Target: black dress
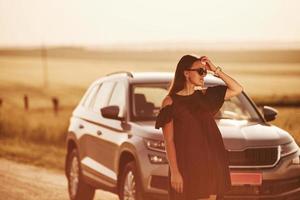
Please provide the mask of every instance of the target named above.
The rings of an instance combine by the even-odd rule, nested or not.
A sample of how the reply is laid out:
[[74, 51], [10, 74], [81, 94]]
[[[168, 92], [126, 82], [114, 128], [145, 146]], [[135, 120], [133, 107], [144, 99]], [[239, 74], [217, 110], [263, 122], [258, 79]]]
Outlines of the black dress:
[[208, 87], [205, 93], [199, 90], [195, 90], [193, 94], [185, 96], [175, 94], [171, 96], [172, 100], [172, 104], [163, 107], [160, 110], [155, 123], [155, 128], [158, 129], [173, 119], [174, 142], [176, 153], [177, 164], [180, 172], [183, 178], [183, 192], [179, 193], [175, 189], [171, 187], [170, 166], [168, 170], [168, 186], [169, 200], [194, 200], [198, 198], [203, 198], [207, 197], [211, 194], [221, 195], [230, 189], [231, 183], [229, 168], [228, 152], [226, 151], [221, 134], [215, 121], [214, 116], [219, 110], [223, 104], [227, 86], [225, 85], [219, 85]]

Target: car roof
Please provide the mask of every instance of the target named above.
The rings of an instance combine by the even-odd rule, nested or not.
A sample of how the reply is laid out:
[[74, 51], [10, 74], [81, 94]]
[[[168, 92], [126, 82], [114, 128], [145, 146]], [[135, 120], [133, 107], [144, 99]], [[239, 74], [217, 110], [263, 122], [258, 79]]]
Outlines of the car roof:
[[[99, 79], [98, 80], [98, 81], [102, 80], [116, 80], [127, 79], [130, 84], [154, 83], [170, 83], [174, 77], [175, 72], [159, 72], [155, 71], [137, 72], [122, 71], [120, 72], [115, 72], [107, 75]], [[214, 76], [213, 74], [208, 73], [204, 78], [205, 85], [206, 84], [211, 85], [220, 84], [224, 85], [225, 84], [223, 80]]]

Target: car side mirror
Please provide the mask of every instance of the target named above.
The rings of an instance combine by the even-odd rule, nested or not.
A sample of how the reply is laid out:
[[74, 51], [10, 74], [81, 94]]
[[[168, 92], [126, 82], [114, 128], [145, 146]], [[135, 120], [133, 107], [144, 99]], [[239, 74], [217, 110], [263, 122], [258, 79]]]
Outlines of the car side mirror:
[[278, 114], [278, 112], [275, 108], [268, 106], [263, 106], [262, 112], [263, 112], [264, 117], [266, 120], [267, 121], [271, 121], [275, 119], [277, 114]]
[[120, 108], [119, 110], [119, 106], [115, 105], [110, 105], [112, 106], [107, 106], [100, 109], [100, 111], [103, 117], [112, 119], [123, 120], [124, 118], [125, 117], [120, 117], [118, 116]]

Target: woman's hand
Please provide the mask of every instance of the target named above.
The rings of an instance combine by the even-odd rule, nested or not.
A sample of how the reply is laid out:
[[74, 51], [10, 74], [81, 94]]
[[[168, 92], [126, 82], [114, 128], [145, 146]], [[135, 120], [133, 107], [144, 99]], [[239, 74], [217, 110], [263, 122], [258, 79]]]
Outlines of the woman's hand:
[[201, 58], [200, 56], [200, 61], [206, 66], [207, 70], [214, 71], [216, 70], [216, 67], [207, 56], [202, 56]]
[[175, 173], [171, 173], [171, 184], [174, 189], [179, 193], [182, 193], [183, 191], [183, 179], [181, 174], [179, 173], [181, 172], [173, 172]]
[[[235, 80], [225, 73], [222, 72], [222, 73], [217, 74], [217, 77], [221, 78], [225, 83], [225, 84], [228, 88], [226, 91], [226, 93], [224, 99], [226, 100], [231, 98], [232, 97], [237, 95], [243, 91], [243, 86], [240, 84]], [[212, 70], [215, 74], [216, 66], [205, 56], [203, 56], [198, 59], [202, 62], [204, 62], [203, 63], [207, 69], [208, 70]]]

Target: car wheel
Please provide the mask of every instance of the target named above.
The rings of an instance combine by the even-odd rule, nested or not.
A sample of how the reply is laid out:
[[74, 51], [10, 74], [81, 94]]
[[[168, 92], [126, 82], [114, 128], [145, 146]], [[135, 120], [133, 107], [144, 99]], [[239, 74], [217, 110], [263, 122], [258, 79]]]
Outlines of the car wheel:
[[130, 161], [132, 162], [127, 163], [125, 167], [121, 176], [119, 192], [119, 196], [120, 200], [143, 200], [142, 196], [143, 196], [142, 186], [140, 180], [141, 180], [139, 175], [137, 169], [136, 165], [134, 161]]
[[76, 149], [73, 149], [70, 153], [67, 160], [67, 170], [68, 184], [68, 188], [69, 196], [71, 200], [90, 200], [94, 199], [95, 189], [88, 184], [84, 182], [80, 164], [80, 160]]

